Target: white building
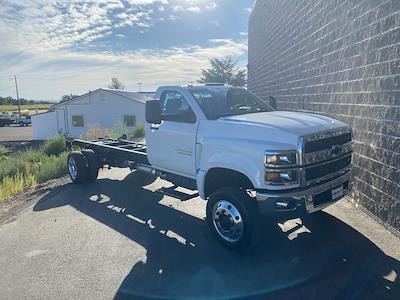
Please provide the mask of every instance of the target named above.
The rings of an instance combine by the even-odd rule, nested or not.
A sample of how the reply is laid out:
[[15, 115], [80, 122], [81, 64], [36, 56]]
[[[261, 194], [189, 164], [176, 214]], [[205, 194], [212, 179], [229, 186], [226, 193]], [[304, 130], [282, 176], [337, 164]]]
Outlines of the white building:
[[132, 127], [136, 123], [145, 123], [145, 102], [153, 97], [151, 93], [141, 93], [119, 90], [99, 89], [68, 101], [52, 106], [48, 112], [32, 116], [33, 140], [44, 140], [58, 134], [63, 134], [71, 138], [76, 138], [84, 134], [91, 125], [98, 124], [102, 128], [107, 129], [111, 128], [119, 122], [123, 122]]

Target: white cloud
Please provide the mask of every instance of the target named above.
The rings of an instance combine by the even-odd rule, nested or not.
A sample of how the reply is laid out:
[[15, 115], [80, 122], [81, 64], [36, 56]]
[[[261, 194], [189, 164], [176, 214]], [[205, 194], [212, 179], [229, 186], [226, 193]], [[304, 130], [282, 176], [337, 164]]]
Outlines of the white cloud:
[[217, 27], [221, 27], [221, 25], [220, 21], [216, 20], [212, 20], [214, 21], [209, 21], [209, 24], [215, 25]]
[[[155, 89], [158, 85], [169, 84], [184, 84], [197, 81], [200, 77], [202, 68], [206, 67], [210, 58], [221, 58], [227, 55], [238, 57], [247, 51], [247, 43], [225, 39], [211, 40], [210, 47], [202, 47], [194, 45], [188, 45], [184, 47], [172, 48], [159, 51], [144, 50], [121, 53], [106, 52], [98, 53], [83, 52], [73, 53], [63, 50], [52, 50], [45, 53], [25, 53], [20, 57], [18, 66], [12, 63], [4, 64], [5, 68], [0, 70], [0, 78], [4, 78], [10, 74], [18, 74], [20, 84], [21, 96], [26, 98], [43, 99], [58, 99], [64, 94], [80, 94], [107, 85], [111, 77], [117, 77], [123, 80], [128, 89], [136, 89], [136, 82], [144, 82], [144, 88], [150, 90]], [[9, 95], [13, 95], [13, 86], [5, 81], [0, 81], [0, 91], [5, 90]], [[0, 65], [4, 63], [0, 60]]]
[[198, 13], [209, 10], [213, 10], [218, 7], [216, 0], [184, 0], [186, 1], [180, 0], [172, 0], [169, 2], [173, 4], [171, 8], [176, 12], [184, 12], [186, 11], [194, 13]]
[[[131, 27], [137, 28], [138, 32], [145, 33], [156, 21], [167, 20], [174, 21], [180, 18], [182, 13], [199, 13], [217, 8], [217, 2], [209, 0], [73, 0], [62, 2], [54, 0], [2, 0], [0, 7], [0, 91], [1, 95], [14, 95], [13, 85], [8, 80], [11, 75], [16, 74], [19, 78], [21, 96], [26, 98], [41, 99], [57, 99], [64, 94], [78, 94], [101, 87], [106, 86], [111, 77], [117, 77], [123, 80], [127, 88], [136, 89], [136, 82], [145, 82], [144, 88], [152, 89], [161, 84], [186, 83], [197, 80], [200, 76], [201, 69], [207, 65], [209, 59], [229, 55], [238, 57], [247, 51], [247, 42], [228, 39], [212, 39], [208, 47], [193, 45], [168, 49], [128, 51], [114, 54], [107, 45], [101, 48], [94, 41], [112, 35], [117, 43], [121, 43], [125, 36], [118, 28]], [[155, 12], [165, 14], [165, 17], [153, 18]], [[172, 15], [170, 10], [175, 7], [179, 7]], [[218, 20], [213, 23], [218, 26]]]
[[189, 7], [188, 6], [187, 11], [198, 13], [202, 11], [201, 10], [199, 7], [195, 6], [193, 7]]

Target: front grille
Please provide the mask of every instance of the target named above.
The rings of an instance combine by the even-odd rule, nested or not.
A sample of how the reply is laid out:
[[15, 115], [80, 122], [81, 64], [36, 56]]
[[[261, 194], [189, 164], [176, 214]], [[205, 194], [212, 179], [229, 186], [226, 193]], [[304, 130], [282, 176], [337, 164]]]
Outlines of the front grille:
[[304, 146], [304, 153], [310, 153], [322, 150], [331, 148], [333, 146], [338, 145], [342, 145], [348, 143], [352, 141], [352, 136], [350, 132], [341, 135], [333, 136], [324, 139], [320, 139], [306, 142]]
[[351, 155], [349, 155], [339, 159], [323, 164], [319, 164], [311, 167], [305, 168], [305, 170], [304, 177], [306, 182], [312, 181], [316, 179], [323, 178], [324, 178], [330, 175], [334, 176], [342, 170], [345, 171], [347, 166], [348, 168], [351, 164], [352, 160]]

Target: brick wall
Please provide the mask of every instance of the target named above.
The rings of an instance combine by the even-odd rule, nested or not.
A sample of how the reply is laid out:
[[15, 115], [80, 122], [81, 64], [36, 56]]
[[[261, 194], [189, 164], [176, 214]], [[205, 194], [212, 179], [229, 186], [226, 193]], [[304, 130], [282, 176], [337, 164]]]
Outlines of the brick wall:
[[355, 189], [353, 193], [353, 199], [385, 223], [399, 230], [400, 226], [400, 34], [400, 0], [258, 0], [251, 14], [249, 25], [249, 90], [262, 97], [275, 96], [279, 109], [311, 112], [326, 115], [342, 121], [353, 127], [355, 135]]

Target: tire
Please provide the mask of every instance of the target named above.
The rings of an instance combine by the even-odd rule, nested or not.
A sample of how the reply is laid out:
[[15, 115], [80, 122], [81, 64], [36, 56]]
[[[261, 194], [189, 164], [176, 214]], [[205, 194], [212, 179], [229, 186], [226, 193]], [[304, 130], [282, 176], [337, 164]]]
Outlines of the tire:
[[227, 248], [235, 250], [241, 250], [252, 245], [256, 240], [256, 234], [259, 229], [258, 227], [259, 221], [259, 213], [255, 201], [249, 196], [245, 190], [235, 187], [227, 187], [218, 190], [212, 194], [207, 203], [207, 222], [209, 227], [213, 234], [220, 243]]
[[88, 164], [88, 170], [87, 181], [89, 182], [93, 182], [97, 180], [99, 169], [99, 163], [98, 158], [96, 154], [93, 150], [89, 149], [86, 149], [82, 151], [82, 153], [86, 159], [86, 160]]
[[79, 151], [69, 152], [67, 161], [68, 173], [72, 182], [76, 184], [80, 184], [85, 183], [88, 177], [88, 163], [84, 155]]
[[19, 126], [22, 127], [24, 126], [24, 123], [23, 122], [19, 122]]

